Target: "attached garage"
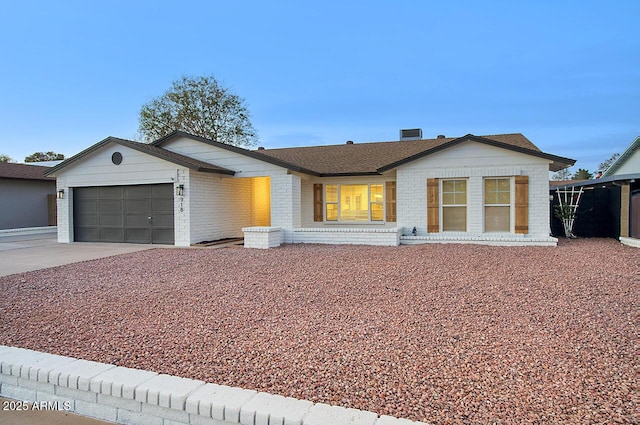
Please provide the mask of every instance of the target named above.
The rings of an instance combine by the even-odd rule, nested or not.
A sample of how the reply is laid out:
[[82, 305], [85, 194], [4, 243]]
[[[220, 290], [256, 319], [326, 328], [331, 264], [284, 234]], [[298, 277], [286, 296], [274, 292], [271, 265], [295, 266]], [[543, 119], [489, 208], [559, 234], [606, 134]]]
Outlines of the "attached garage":
[[[191, 224], [192, 219], [197, 223], [205, 223], [209, 220], [220, 220], [220, 216], [210, 213], [218, 198], [210, 199], [206, 196], [227, 181], [222, 176], [234, 176], [234, 171], [156, 146], [109, 137], [52, 168], [49, 173], [57, 178], [58, 241], [66, 243], [75, 242], [98, 242], [156, 244], [186, 246], [204, 239], [194, 240], [194, 234], [200, 236]], [[207, 198], [205, 209], [192, 210], [191, 205], [198, 205], [197, 200]], [[216, 226], [222, 226], [216, 221]]]
[[85, 242], [118, 242], [137, 243], [174, 244], [174, 201], [172, 184], [151, 184], [145, 185], [82, 187], [73, 189], [74, 240]]

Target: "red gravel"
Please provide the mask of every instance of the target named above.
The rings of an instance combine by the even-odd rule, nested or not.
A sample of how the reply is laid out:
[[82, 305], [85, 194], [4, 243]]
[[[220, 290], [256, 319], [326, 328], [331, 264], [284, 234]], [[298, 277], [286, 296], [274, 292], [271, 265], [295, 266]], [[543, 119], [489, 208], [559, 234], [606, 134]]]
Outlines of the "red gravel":
[[248, 388], [435, 423], [638, 423], [638, 358], [640, 251], [603, 239], [562, 241], [557, 248], [459, 245], [425, 245], [388, 248], [371, 247], [296, 245], [263, 251], [243, 249], [157, 249], [0, 278], [0, 343]]

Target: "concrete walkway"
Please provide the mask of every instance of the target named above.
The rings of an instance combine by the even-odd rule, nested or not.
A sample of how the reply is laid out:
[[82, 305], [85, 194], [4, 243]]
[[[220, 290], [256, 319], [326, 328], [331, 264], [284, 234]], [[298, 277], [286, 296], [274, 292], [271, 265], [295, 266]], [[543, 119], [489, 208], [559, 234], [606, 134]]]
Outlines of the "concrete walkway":
[[58, 243], [56, 238], [50, 234], [25, 235], [5, 236], [0, 237], [0, 276], [4, 276], [78, 262], [149, 249], [157, 247], [174, 247], [165, 245], [132, 244], [79, 242], [67, 244]]

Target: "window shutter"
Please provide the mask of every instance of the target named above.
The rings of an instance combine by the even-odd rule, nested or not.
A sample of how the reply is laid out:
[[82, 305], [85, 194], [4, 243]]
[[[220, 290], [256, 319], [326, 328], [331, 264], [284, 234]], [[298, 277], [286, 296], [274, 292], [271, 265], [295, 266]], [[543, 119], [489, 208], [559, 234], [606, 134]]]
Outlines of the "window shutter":
[[313, 190], [314, 192], [314, 222], [323, 222], [323, 184], [314, 184]]
[[396, 181], [391, 182], [386, 182], [385, 186], [386, 188], [386, 197], [385, 201], [386, 205], [386, 222], [397, 222], [396, 213]]
[[515, 234], [528, 234], [528, 205], [529, 201], [528, 180], [528, 176], [515, 176]]
[[431, 178], [427, 180], [427, 232], [431, 233], [435, 233], [439, 232], [439, 183], [437, 178]]

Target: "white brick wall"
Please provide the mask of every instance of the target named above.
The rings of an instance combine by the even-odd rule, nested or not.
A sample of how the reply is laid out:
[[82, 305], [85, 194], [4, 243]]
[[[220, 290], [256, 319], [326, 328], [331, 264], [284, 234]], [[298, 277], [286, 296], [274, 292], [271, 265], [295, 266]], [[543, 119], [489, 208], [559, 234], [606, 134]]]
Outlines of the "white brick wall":
[[64, 178], [57, 178], [56, 185], [57, 185], [56, 192], [56, 196], [58, 190], [64, 190], [64, 199], [57, 199], [57, 234], [58, 242], [63, 243], [69, 243], [73, 241], [73, 222], [71, 213], [73, 204], [73, 191], [67, 186]]
[[427, 217], [426, 184], [428, 178], [466, 178], [468, 182], [467, 193], [468, 223], [468, 232], [461, 235], [470, 236], [493, 235], [483, 233], [484, 222], [483, 191], [483, 177], [509, 177], [519, 175], [529, 175], [529, 236], [546, 237], [549, 233], [548, 166], [548, 161], [527, 155], [477, 143], [466, 143], [397, 168], [397, 194], [398, 226], [402, 228], [404, 233], [409, 235], [413, 227], [416, 227], [418, 236], [427, 236]]
[[[313, 227], [332, 227], [339, 226], [354, 227], [353, 223], [342, 225], [331, 222], [324, 223], [314, 221], [314, 207], [313, 203], [314, 199], [313, 188], [314, 184], [319, 183], [324, 185], [329, 184], [383, 184], [386, 182], [396, 180], [395, 172], [392, 172], [384, 176], [348, 177], [312, 178], [303, 180], [301, 186], [301, 217], [302, 227], [308, 228]], [[377, 222], [371, 225], [376, 227], [382, 226], [392, 228], [397, 226], [395, 222], [383, 223]], [[363, 227], [368, 224], [362, 224]], [[355, 226], [359, 226], [357, 223]]]
[[[41, 401], [53, 405], [56, 400], [67, 410], [87, 416], [124, 424], [159, 425], [207, 425], [242, 424], [246, 425], [269, 424], [325, 425], [410, 425], [419, 423], [354, 409], [348, 409], [275, 395], [167, 375], [48, 354], [25, 349], [0, 345], [0, 395], [25, 402]], [[46, 364], [56, 364], [58, 369], [52, 369]]]
[[[321, 179], [286, 173], [285, 169], [232, 152], [186, 138], [179, 138], [167, 144], [166, 148], [238, 171], [235, 177], [196, 172], [119, 145], [108, 146], [59, 173], [57, 184], [59, 189], [65, 189], [65, 198], [58, 201], [58, 241], [73, 242], [73, 222], [72, 218], [73, 192], [70, 188], [78, 186], [161, 183], [185, 184], [185, 197], [175, 197], [175, 240], [177, 246], [188, 246], [193, 243], [230, 237], [242, 237], [242, 227], [261, 226], [273, 226], [282, 228], [282, 242], [294, 242], [294, 228], [336, 228], [340, 225], [313, 222], [313, 186], [315, 182], [344, 184], [397, 182], [397, 222], [362, 226], [373, 228], [398, 228], [407, 235], [415, 225], [419, 236], [427, 235], [426, 182], [428, 178], [468, 178], [468, 236], [482, 236], [483, 230], [482, 180], [486, 176], [529, 175], [529, 235], [536, 237], [547, 236], [549, 232], [548, 161], [540, 158], [474, 142], [467, 142], [399, 167], [394, 175]], [[298, 233], [296, 241], [325, 239], [331, 243], [379, 243], [382, 237], [375, 234], [368, 239], [362, 235], [349, 239], [350, 233], [323, 235]], [[265, 208], [256, 208], [257, 193], [270, 192], [270, 201]], [[116, 151], [123, 152], [124, 161], [117, 167], [110, 162], [111, 154]]]
[[[110, 144], [91, 154], [76, 163], [70, 165], [56, 174], [57, 182], [57, 190], [64, 189], [64, 199], [57, 200], [58, 226], [58, 242], [65, 243], [73, 242], [73, 187], [128, 185], [170, 183], [174, 183], [182, 178], [188, 169], [118, 144]], [[114, 165], [111, 160], [113, 152], [121, 152], [124, 158], [120, 165]], [[176, 237], [176, 244], [184, 239], [179, 232], [185, 229], [175, 222], [177, 232]]]
[[[269, 175], [286, 176], [286, 169], [189, 139], [185, 138], [171, 142], [166, 148], [237, 171], [236, 177], [225, 177], [215, 174], [197, 172], [117, 144], [108, 145], [57, 173], [57, 189], [65, 189], [65, 197], [57, 202], [59, 227], [58, 232], [58, 242], [68, 243], [73, 241], [73, 187], [170, 183], [185, 185], [185, 197], [175, 197], [174, 217], [175, 245], [185, 246], [205, 240], [242, 236], [240, 228], [248, 226], [270, 226], [270, 207], [256, 207], [257, 192], [269, 193]], [[123, 153], [123, 163], [115, 166], [111, 161], [111, 156], [115, 151]]]
[[271, 177], [271, 226], [282, 228], [282, 242], [288, 243], [292, 242], [292, 230], [301, 226], [301, 178], [296, 175], [288, 174], [290, 175], [279, 175]]
[[256, 227], [243, 228], [242, 230], [244, 234], [244, 248], [251, 248], [266, 249], [280, 246], [282, 238], [281, 233], [281, 229], [278, 227], [267, 227], [262, 226]]
[[401, 232], [399, 228], [386, 228], [382, 227], [376, 228], [302, 228], [294, 229], [292, 236], [292, 243], [309, 243], [332, 244], [348, 244], [367, 245], [390, 246], [395, 246], [399, 245]]
[[[254, 226], [268, 226], [270, 222], [270, 177], [239, 178], [189, 171], [189, 183], [185, 185], [185, 204], [188, 204], [188, 212], [184, 217], [185, 221], [184, 225], [189, 227], [189, 243], [197, 243], [201, 241], [243, 236], [242, 228]], [[179, 200], [176, 199], [176, 216], [179, 212]]]
[[242, 237], [241, 228], [253, 225], [251, 207], [252, 188], [250, 179], [227, 177], [205, 173], [190, 172], [189, 196], [190, 208], [190, 242], [195, 243], [207, 240], [214, 240], [231, 237]]

